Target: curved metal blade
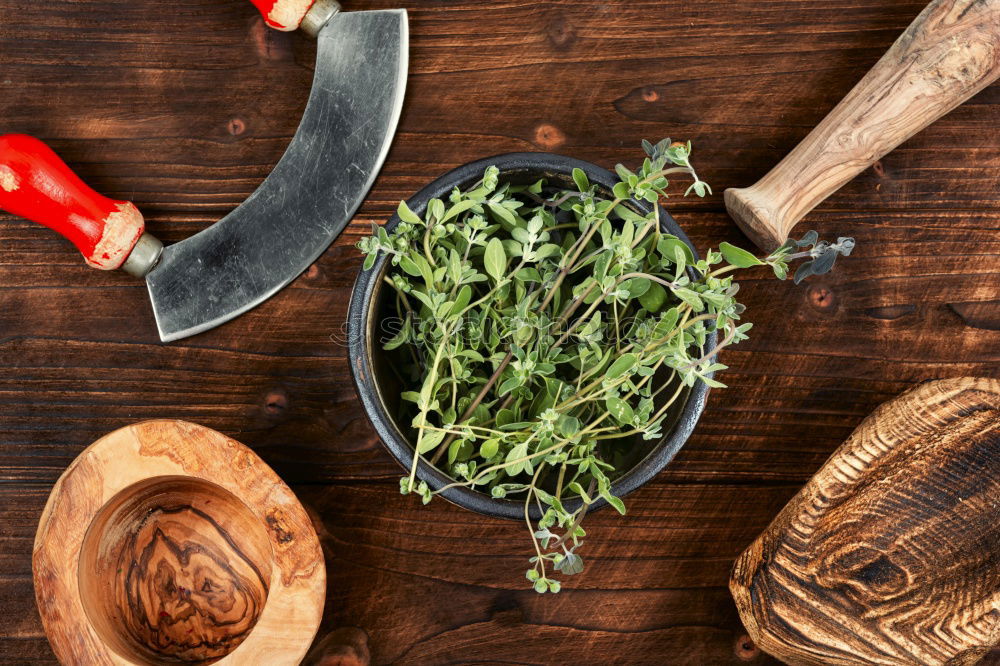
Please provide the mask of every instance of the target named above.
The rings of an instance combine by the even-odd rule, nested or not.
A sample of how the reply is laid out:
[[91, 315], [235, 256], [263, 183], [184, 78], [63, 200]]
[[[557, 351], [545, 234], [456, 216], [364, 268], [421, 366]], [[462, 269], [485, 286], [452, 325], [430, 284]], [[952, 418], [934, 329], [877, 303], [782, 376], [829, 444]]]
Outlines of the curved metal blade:
[[317, 61], [312, 91], [299, 127], [287, 151], [266, 180], [240, 207], [206, 230], [165, 249], [157, 267], [146, 278], [161, 339], [169, 342], [210, 329], [251, 309], [284, 288], [321, 255], [348, 223], [368, 192], [387, 154], [401, 112], [408, 67], [408, 31], [406, 10], [343, 12], [322, 29], [318, 36]]

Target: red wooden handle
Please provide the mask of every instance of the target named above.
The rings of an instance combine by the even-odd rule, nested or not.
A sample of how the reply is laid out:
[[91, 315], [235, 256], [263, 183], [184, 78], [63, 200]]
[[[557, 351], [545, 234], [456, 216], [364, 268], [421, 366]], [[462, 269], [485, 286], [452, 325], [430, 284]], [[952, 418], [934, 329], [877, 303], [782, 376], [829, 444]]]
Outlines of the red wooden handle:
[[90, 266], [104, 270], [117, 269], [125, 262], [144, 230], [143, 217], [131, 202], [113, 200], [96, 193], [80, 180], [50, 148], [37, 139], [23, 135], [12, 134], [0, 136], [0, 209], [41, 224], [63, 235], [79, 249]]
[[285, 31], [292, 31], [297, 29], [305, 16], [316, 0], [251, 0], [263, 16], [268, 25], [278, 30]]

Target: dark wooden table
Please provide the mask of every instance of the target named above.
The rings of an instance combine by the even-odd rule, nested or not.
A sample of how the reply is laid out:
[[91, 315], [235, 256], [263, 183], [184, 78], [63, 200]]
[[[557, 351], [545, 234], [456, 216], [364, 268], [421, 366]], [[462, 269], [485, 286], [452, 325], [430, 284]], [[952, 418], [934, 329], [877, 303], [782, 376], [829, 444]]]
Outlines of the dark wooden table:
[[[466, 161], [506, 151], [552, 150], [607, 165], [636, 160], [641, 138], [693, 139], [696, 164], [717, 193], [706, 200], [674, 200], [671, 209], [699, 247], [744, 240], [722, 209], [722, 189], [752, 183], [803, 137], [874, 62], [923, 6], [921, 0], [731, 1], [410, 1], [412, 42], [410, 87], [398, 138], [372, 194], [346, 233], [304, 276], [264, 306], [217, 330], [170, 345], [159, 344], [144, 286], [126, 277], [88, 270], [64, 240], [24, 221], [0, 216], [0, 659], [9, 664], [53, 661], [36, 612], [31, 579], [31, 549], [36, 523], [53, 481], [82, 449], [103, 434], [137, 420], [166, 417], [195, 421], [241, 439], [273, 465], [320, 520], [330, 579], [324, 630], [353, 626], [367, 631], [374, 663], [703, 664], [769, 661], [747, 641], [726, 587], [730, 564], [873, 407], [925, 378], [1000, 374], [1000, 88], [995, 85], [897, 150], [822, 205], [802, 228], [858, 238], [857, 253], [831, 274], [799, 288], [755, 273], [743, 282], [748, 319], [756, 323], [751, 340], [724, 354], [728, 390], [714, 391], [696, 434], [665, 473], [629, 498], [628, 517], [602, 512], [589, 518], [588, 570], [555, 597], [526, 590], [524, 526], [480, 517], [437, 500], [427, 507], [397, 493], [400, 471], [377, 441], [355, 397], [342, 345], [336, 343], [359, 260], [354, 242], [426, 181]], [[162, 240], [175, 242], [209, 225], [244, 200], [270, 171], [289, 141], [310, 90], [314, 45], [302, 35], [269, 32], [246, 0], [49, 0], [0, 0], [0, 132], [27, 132], [50, 142], [97, 190], [136, 202]], [[352, 9], [397, 6], [394, 0], [355, 0]]]

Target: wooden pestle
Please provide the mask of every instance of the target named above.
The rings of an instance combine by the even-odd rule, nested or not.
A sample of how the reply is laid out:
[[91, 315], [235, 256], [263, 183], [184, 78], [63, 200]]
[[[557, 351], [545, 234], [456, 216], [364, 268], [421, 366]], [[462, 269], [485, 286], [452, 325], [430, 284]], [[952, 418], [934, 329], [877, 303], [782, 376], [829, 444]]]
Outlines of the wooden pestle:
[[1000, 0], [936, 0], [930, 3], [859, 83], [795, 149], [757, 183], [747, 188], [725, 190], [724, 199], [729, 213], [745, 233], [763, 250], [772, 250], [786, 241], [793, 227], [819, 203], [908, 138], [973, 96], [1000, 76]]

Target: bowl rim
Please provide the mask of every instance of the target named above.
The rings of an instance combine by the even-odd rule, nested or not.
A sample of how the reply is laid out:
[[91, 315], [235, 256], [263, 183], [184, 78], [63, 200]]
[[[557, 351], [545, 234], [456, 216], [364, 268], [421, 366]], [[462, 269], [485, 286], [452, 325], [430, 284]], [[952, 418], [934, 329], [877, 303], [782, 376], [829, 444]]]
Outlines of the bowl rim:
[[[381, 397], [373, 369], [372, 350], [368, 342], [368, 332], [374, 309], [372, 305], [381, 283], [380, 277], [389, 257], [382, 254], [369, 269], [360, 271], [353, 287], [348, 312], [348, 358], [357, 393], [368, 418], [385, 447], [404, 470], [409, 471], [413, 461], [414, 450], [400, 430]], [[574, 168], [582, 169], [591, 181], [610, 189], [619, 179], [614, 173], [595, 164], [559, 154], [540, 152], [516, 152], [492, 156], [464, 164], [435, 179], [407, 200], [408, 206], [420, 216], [432, 198], [446, 198], [453, 188], [475, 182], [489, 166], [499, 167], [501, 177], [519, 172], [571, 173]], [[672, 429], [649, 453], [612, 484], [612, 492], [622, 498], [654, 478], [675, 456], [690, 437], [705, 407], [710, 387], [703, 382], [698, 382], [687, 391], [687, 398]], [[482, 514], [516, 520], [524, 520], [524, 502], [519, 500], [496, 499], [480, 491], [454, 486], [442, 492], [440, 496], [457, 505]], [[418, 464], [417, 476], [437, 491], [454, 480], [423, 458]], [[661, 229], [676, 236], [690, 248], [697, 260], [697, 250], [671, 215], [660, 205]], [[713, 349], [718, 338], [714, 331], [708, 336], [703, 349]], [[384, 225], [387, 230], [393, 229], [401, 220], [394, 213]], [[575, 498], [564, 503], [569, 511], [575, 511], [583, 501]], [[540, 519], [538, 507], [532, 504], [528, 512], [532, 520]], [[608, 504], [599, 497], [591, 506], [591, 512]], [[632, 201], [648, 211], [649, 204]]]

